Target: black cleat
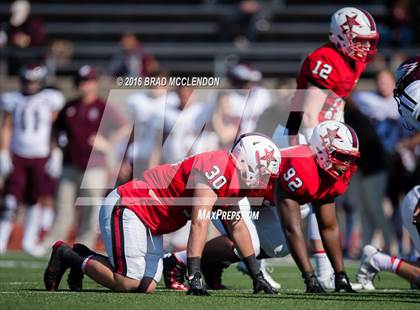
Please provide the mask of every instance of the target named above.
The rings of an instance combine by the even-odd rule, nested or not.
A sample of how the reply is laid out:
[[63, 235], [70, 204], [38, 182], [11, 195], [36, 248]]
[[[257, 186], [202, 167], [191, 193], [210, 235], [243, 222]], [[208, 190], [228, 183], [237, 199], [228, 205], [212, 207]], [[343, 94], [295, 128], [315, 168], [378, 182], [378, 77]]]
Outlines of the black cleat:
[[57, 241], [53, 246], [51, 256], [48, 264], [46, 269], [44, 273], [44, 282], [46, 290], [51, 291], [56, 291], [58, 288], [62, 277], [68, 267], [63, 261], [60, 256], [60, 251], [64, 248], [69, 246], [62, 241]]
[[[72, 267], [70, 270], [67, 280], [68, 285], [70, 289], [70, 290], [78, 292], [82, 291], [83, 287], [83, 281], [84, 275], [83, 271], [79, 268]], [[86, 246], [82, 244], [78, 243], [77, 243], [73, 245], [73, 251], [74, 251], [82, 257], [85, 258], [91, 255], [97, 255], [97, 253], [91, 250]]]

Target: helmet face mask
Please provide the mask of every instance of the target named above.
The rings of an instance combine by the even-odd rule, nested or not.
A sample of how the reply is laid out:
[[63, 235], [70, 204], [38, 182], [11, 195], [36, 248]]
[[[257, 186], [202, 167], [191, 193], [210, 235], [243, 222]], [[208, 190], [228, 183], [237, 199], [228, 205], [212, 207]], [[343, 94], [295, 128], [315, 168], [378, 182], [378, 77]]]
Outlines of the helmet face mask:
[[45, 67], [41, 65], [35, 65], [27, 65], [21, 68], [20, 73], [20, 78], [22, 90], [25, 93], [31, 95], [36, 93], [40, 91], [44, 87], [45, 81], [47, 75], [47, 71]]
[[420, 60], [420, 56], [416, 56], [407, 60], [400, 65], [397, 70], [396, 75], [397, 82], [396, 83], [396, 87], [394, 91], [394, 97], [398, 105], [398, 110], [402, 117], [404, 126], [408, 129], [420, 131]]
[[262, 135], [256, 134], [245, 134], [240, 136], [232, 148], [231, 153], [232, 156], [235, 161], [241, 181], [247, 188], [256, 188], [266, 186], [270, 177], [278, 175], [280, 166], [280, 152], [275, 144], [268, 138]]
[[341, 178], [349, 172], [355, 172], [357, 168], [356, 160], [360, 155], [358, 148], [359, 143], [356, 135], [353, 129], [343, 123], [336, 121], [327, 121], [321, 123], [315, 127], [313, 134], [310, 141], [310, 145], [315, 153], [315, 158], [319, 167], [335, 179]]
[[375, 23], [371, 15], [366, 11], [357, 9], [355, 8], [347, 7], [339, 10], [332, 15], [330, 26], [330, 41], [346, 56], [355, 61], [368, 62], [372, 61], [377, 52], [377, 45], [379, 38]]

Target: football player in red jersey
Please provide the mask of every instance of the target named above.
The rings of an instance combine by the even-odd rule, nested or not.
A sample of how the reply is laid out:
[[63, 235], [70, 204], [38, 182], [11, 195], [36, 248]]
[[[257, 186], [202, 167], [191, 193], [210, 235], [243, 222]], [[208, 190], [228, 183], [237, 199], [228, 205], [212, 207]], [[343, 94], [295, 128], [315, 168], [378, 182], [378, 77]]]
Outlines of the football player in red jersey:
[[[96, 254], [83, 245], [76, 245], [73, 249], [59, 240], [55, 243], [48, 266], [44, 275], [44, 282], [47, 290], [56, 290], [63, 274], [67, 268], [72, 267], [69, 282], [71, 289], [81, 289], [81, 276], [82, 271], [97, 282], [115, 291], [124, 292], [140, 292], [145, 293], [154, 291], [162, 273], [163, 234], [175, 231], [186, 224], [191, 218], [191, 228], [187, 248], [187, 266], [189, 278], [189, 294], [198, 295], [207, 295], [201, 272], [201, 257], [207, 236], [209, 220], [208, 213], [218, 206], [226, 206], [239, 199], [242, 193], [258, 188], [265, 188], [271, 176], [279, 174], [280, 154], [274, 143], [269, 139], [260, 135], [248, 134], [240, 137], [230, 152], [224, 151], [207, 152], [189, 157], [179, 163], [162, 165], [145, 171], [142, 179], [135, 179], [117, 188], [108, 195], [101, 209], [99, 218], [101, 233], [109, 259]], [[249, 232], [241, 217], [226, 221], [231, 237], [253, 278], [254, 294], [262, 290], [273, 295], [277, 293], [264, 278], [258, 267]]]
[[[300, 205], [308, 203], [312, 204], [320, 225], [320, 231], [328, 256], [332, 261], [335, 273], [335, 291], [343, 290], [352, 292], [352, 288], [344, 269], [339, 230], [335, 213], [335, 206], [334, 199], [344, 193], [353, 174], [357, 168], [355, 161], [359, 155], [357, 137], [353, 129], [343, 123], [336, 121], [325, 121], [318, 125], [315, 129], [309, 145], [300, 145], [280, 150], [281, 158], [280, 172], [278, 177], [272, 177], [266, 189], [256, 189], [243, 194], [249, 197], [263, 197], [271, 205], [276, 204], [278, 208], [255, 206], [260, 212], [258, 219], [245, 221], [251, 234], [255, 253], [259, 254], [259, 258], [282, 257], [291, 253], [301, 271], [305, 281], [307, 292], [315, 293], [324, 292], [314, 273], [308, 256], [304, 236], [301, 230], [301, 223]], [[226, 267], [240, 259], [232, 249], [234, 245], [227, 236], [227, 233], [216, 220], [215, 225], [224, 236], [209, 241], [203, 253], [203, 261], [210, 265], [212, 269]], [[183, 253], [174, 253], [171, 258], [178, 263], [168, 267], [165, 275], [179, 281]], [[214, 289], [223, 287], [218, 283], [207, 281]], [[203, 270], [207, 270], [209, 266], [203, 266]]]
[[[331, 19], [329, 37], [330, 41], [309, 54], [303, 62], [296, 80], [297, 84], [297, 89], [290, 106], [290, 116], [285, 128], [279, 124], [274, 134], [273, 139], [280, 148], [292, 145], [307, 143], [311, 136], [315, 126], [320, 122], [327, 120], [334, 120], [343, 121], [344, 99], [350, 95], [359, 78], [377, 51], [376, 47], [379, 37], [373, 17], [365, 10], [349, 7], [345, 7], [334, 13]], [[325, 288], [333, 288], [334, 284], [332, 267], [323, 248], [318, 229], [315, 215], [312, 211], [309, 216], [308, 233], [315, 255], [318, 276], [321, 283]]]

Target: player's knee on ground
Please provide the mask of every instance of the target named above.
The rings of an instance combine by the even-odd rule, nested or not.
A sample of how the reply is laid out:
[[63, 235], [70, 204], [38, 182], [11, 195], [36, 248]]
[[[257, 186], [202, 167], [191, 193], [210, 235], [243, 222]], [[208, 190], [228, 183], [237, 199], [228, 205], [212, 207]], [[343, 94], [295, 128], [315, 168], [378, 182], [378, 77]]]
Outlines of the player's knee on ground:
[[143, 293], [150, 293], [154, 292], [157, 286], [156, 280], [155, 282], [154, 279], [147, 277], [146, 277], [142, 279], [139, 287], [138, 288], [138, 292]]
[[138, 291], [141, 282], [138, 280], [132, 279], [116, 273], [114, 273], [114, 285], [110, 289], [116, 292], [134, 292]]

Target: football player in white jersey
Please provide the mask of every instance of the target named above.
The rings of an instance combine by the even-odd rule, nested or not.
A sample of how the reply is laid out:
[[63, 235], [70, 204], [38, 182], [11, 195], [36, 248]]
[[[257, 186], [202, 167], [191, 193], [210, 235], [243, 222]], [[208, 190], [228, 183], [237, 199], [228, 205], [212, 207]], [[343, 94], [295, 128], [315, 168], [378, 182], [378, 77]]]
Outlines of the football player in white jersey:
[[231, 85], [234, 89], [227, 91], [227, 95], [230, 106], [230, 116], [241, 118], [240, 133], [247, 133], [255, 131], [257, 122], [262, 113], [271, 105], [271, 96], [268, 90], [260, 86], [255, 85], [263, 78], [261, 72], [257, 70], [250, 65], [241, 63], [229, 69], [228, 75]]
[[[165, 110], [176, 108], [179, 102], [176, 94], [168, 91], [166, 85], [155, 85], [149, 90], [144, 90], [134, 93], [127, 98], [127, 107], [129, 114], [134, 119], [134, 138], [132, 146], [134, 169], [135, 174], [141, 173], [146, 170], [159, 164], [161, 157], [160, 149], [162, 144], [163, 132], [165, 120]], [[155, 72], [152, 77], [157, 79], [166, 77], [165, 72]]]
[[[27, 65], [22, 68], [20, 74], [21, 90], [4, 93], [1, 97], [1, 107], [3, 111], [3, 118], [1, 123], [0, 146], [0, 176], [5, 178], [5, 184], [3, 202], [3, 207], [0, 212], [0, 253], [5, 253], [12, 229], [17, 207], [21, 202], [29, 205], [25, 222], [25, 230], [22, 242], [23, 249], [29, 253], [36, 255], [35, 250], [42, 218], [51, 223], [53, 219], [53, 212], [51, 207], [54, 188], [54, 178], [58, 177], [61, 171], [61, 152], [56, 149], [51, 150], [51, 129], [58, 112], [64, 106], [64, 96], [60, 91], [44, 88], [47, 72], [45, 67], [40, 65]], [[50, 208], [41, 208], [48, 205]]]
[[[363, 254], [357, 277], [357, 281], [367, 290], [374, 290], [373, 280], [379, 271], [388, 271], [396, 274], [411, 282], [413, 287], [420, 288], [420, 256], [397, 257], [388, 255], [382, 252], [370, 245], [366, 245], [363, 250]], [[420, 133], [420, 56], [416, 56], [408, 59], [399, 66], [396, 73], [396, 88], [394, 91], [394, 97], [397, 102], [399, 111], [408, 129], [418, 131], [411, 139], [413, 145], [418, 145], [418, 141]], [[405, 197], [402, 202], [400, 209], [403, 225], [409, 232], [417, 254], [420, 253], [420, 185], [416, 185]]]

